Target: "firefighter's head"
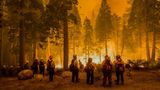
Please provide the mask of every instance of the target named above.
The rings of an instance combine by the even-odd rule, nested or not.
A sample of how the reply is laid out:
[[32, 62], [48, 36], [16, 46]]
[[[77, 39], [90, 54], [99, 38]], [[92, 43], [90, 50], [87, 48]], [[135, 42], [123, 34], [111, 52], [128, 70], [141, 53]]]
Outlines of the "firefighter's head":
[[105, 60], [108, 60], [109, 58], [109, 56], [107, 54], [105, 57]]
[[117, 55], [116, 58], [117, 60], [121, 58], [120, 55]]
[[53, 57], [51, 56], [49, 56], [50, 61]]
[[73, 55], [73, 59], [77, 59], [77, 55]]
[[91, 63], [92, 62], [92, 58], [88, 58], [88, 62]]

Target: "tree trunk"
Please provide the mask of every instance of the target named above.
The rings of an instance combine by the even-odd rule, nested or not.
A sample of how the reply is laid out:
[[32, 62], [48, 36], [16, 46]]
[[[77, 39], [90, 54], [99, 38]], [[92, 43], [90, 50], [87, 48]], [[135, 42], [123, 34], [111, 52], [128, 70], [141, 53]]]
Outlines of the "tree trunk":
[[[122, 57], [123, 55], [124, 50], [125, 46], [124, 42], [125, 44], [125, 40], [124, 36], [122, 36], [122, 42], [121, 40], [122, 45], [120, 46], [122, 46], [120, 54]], [[122, 30], [123, 34], [122, 35], [124, 35], [124, 30], [123, 32]]]
[[47, 42], [46, 55], [46, 59], [50, 58], [48, 57], [51, 56], [51, 47], [50, 42], [50, 38], [48, 36]]
[[147, 61], [150, 61], [151, 60], [150, 55], [149, 41], [148, 28], [147, 30], [148, 26], [147, 28], [148, 24], [148, 18], [147, 20], [148, 12], [148, 7], [147, 9], [148, 5], [148, 0], [144, 0], [145, 7], [144, 5], [145, 9], [144, 14], [144, 25], [146, 36], [146, 51]]
[[87, 49], [87, 58], [91, 57], [90, 56], [90, 49], [88, 44]]
[[148, 31], [146, 29], [146, 51], [147, 61], [150, 61], [150, 53], [149, 44]]
[[105, 52], [107, 56], [108, 54], [108, 46], [107, 48], [108, 42], [106, 38], [105, 43]]
[[64, 60], [63, 64], [64, 62], [63, 66], [64, 64], [64, 69], [67, 70], [68, 68], [68, 64], [69, 54], [69, 50], [68, 37], [68, 25], [67, 14], [67, 10], [64, 10], [64, 18], [63, 23], [64, 37]]
[[151, 60], [154, 61], [155, 61], [156, 48], [156, 33], [157, 32], [153, 31], [153, 38], [152, 51], [152, 55]]
[[139, 50], [139, 57], [141, 60], [142, 56], [142, 31], [141, 30], [143, 29], [140, 29], [139, 34], [139, 47], [140, 45]]
[[19, 3], [19, 14], [21, 18], [20, 22], [19, 23], [19, 41], [20, 45], [19, 49], [20, 47], [19, 54], [19, 62], [20, 66], [23, 66], [24, 65], [25, 57], [25, 52], [24, 54], [25, 48], [25, 32], [24, 28], [23, 15], [22, 9], [23, 7], [23, 0], [20, 0]]
[[75, 41], [75, 38], [73, 36], [73, 55], [77, 54], [76, 53]]
[[117, 27], [116, 36], [116, 55], [120, 54], [119, 53], [118, 51], [119, 49], [118, 45], [119, 43], [119, 36], [118, 38], [119, 32]]
[[2, 25], [3, 27], [2, 23], [3, 9], [3, 0], [1, 0], [0, 3], [0, 65], [1, 67], [3, 58], [2, 45], [3, 47], [2, 43], [3, 45], [2, 41], [3, 37], [1, 36], [3, 36]]
[[100, 50], [100, 55], [99, 56], [100, 60], [100, 64], [102, 61], [101, 52], [101, 48]]
[[0, 67], [2, 64], [2, 31], [0, 27]]
[[25, 39], [25, 34], [22, 23], [21, 21], [20, 26], [20, 31], [19, 35], [20, 33], [19, 38], [20, 45], [19, 56], [19, 63], [22, 67], [24, 65], [25, 57], [24, 59], [25, 55], [25, 52], [24, 54], [25, 48], [25, 41], [24, 43]]
[[38, 59], [38, 53], [37, 42], [34, 42], [33, 45], [34, 52], [33, 53], [33, 59]]
[[59, 50], [60, 54], [59, 52], [60, 56], [60, 61], [62, 68], [63, 66], [63, 48], [60, 44], [59, 46]]

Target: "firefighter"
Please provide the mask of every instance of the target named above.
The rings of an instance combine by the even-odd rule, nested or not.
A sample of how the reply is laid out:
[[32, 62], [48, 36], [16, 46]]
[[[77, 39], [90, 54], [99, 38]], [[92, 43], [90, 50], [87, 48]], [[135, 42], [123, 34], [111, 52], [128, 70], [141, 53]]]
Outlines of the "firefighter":
[[26, 61], [26, 63], [24, 65], [23, 69], [30, 69], [29, 62], [30, 61]]
[[122, 85], [124, 84], [124, 63], [120, 56], [118, 54], [116, 57], [115, 65], [116, 73], [117, 81], [116, 79], [116, 84], [119, 85], [120, 80]]
[[108, 86], [111, 87], [112, 83], [112, 65], [110, 59], [111, 58], [107, 55], [106, 54], [105, 59], [102, 64], [103, 78], [103, 85], [105, 88], [106, 84], [107, 79], [108, 81]]
[[55, 64], [52, 58], [52, 56], [50, 56], [48, 61], [47, 64], [47, 70], [49, 74], [49, 81], [53, 81], [54, 74]]
[[44, 77], [45, 67], [43, 59], [41, 59], [40, 62], [39, 66], [40, 74], [42, 74]]
[[38, 59], [35, 59], [31, 67], [32, 67], [33, 73], [34, 74], [38, 74], [38, 66], [39, 64]]
[[95, 69], [94, 65], [92, 61], [92, 58], [89, 58], [85, 68], [86, 75], [87, 77], [87, 81], [86, 79], [87, 84], [93, 84], [94, 82], [94, 69]]
[[73, 55], [73, 59], [72, 59], [70, 67], [70, 71], [72, 72], [72, 81], [73, 83], [76, 79], [76, 82], [79, 82], [79, 63], [77, 59], [77, 56], [75, 55]]

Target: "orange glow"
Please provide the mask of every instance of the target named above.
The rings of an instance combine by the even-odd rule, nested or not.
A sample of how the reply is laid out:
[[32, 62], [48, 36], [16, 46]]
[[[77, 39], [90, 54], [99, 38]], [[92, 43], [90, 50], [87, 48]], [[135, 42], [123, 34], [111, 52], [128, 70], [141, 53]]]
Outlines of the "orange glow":
[[128, 0], [107, 0], [111, 8], [111, 12], [114, 13], [115, 13], [120, 16], [122, 16], [126, 11], [129, 6], [128, 2], [127, 4]]
[[[83, 19], [87, 16], [91, 19], [93, 12], [96, 14], [97, 14], [101, 3], [101, 0], [79, 0], [79, 11], [81, 15], [82, 20], [85, 20]], [[126, 10], [129, 6], [130, 5], [126, 2], [129, 0], [107, 0], [108, 3], [111, 8], [111, 12], [114, 13], [115, 13], [120, 16], [122, 16], [126, 11]]]

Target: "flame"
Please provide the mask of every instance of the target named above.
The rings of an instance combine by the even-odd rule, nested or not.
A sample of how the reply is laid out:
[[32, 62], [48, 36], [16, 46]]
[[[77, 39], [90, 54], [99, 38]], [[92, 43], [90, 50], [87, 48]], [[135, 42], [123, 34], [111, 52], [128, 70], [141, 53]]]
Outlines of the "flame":
[[56, 64], [55, 68], [59, 68], [59, 69], [63, 68], [62, 64]]

